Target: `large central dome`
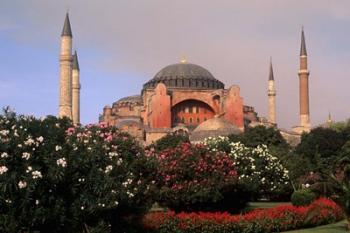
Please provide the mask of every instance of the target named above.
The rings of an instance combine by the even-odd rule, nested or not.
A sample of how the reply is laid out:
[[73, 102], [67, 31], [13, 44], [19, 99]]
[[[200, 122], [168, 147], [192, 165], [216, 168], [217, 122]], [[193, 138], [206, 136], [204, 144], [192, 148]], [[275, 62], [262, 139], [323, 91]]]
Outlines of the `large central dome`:
[[167, 66], [158, 72], [153, 79], [144, 84], [143, 89], [154, 88], [158, 83], [162, 82], [170, 89], [224, 89], [224, 84], [218, 80], [207, 70], [201, 66], [189, 63], [178, 63]]

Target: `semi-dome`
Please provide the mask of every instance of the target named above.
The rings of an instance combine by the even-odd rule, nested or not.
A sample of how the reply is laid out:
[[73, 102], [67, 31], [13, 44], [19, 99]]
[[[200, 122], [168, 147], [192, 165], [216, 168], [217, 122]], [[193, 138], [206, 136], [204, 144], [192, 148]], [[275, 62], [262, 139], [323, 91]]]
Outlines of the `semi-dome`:
[[214, 76], [206, 69], [198, 65], [189, 63], [178, 63], [167, 66], [159, 71], [151, 80], [144, 84], [143, 89], [155, 88], [158, 83], [162, 82], [170, 89], [178, 88], [181, 89], [224, 89], [224, 84], [220, 81], [214, 78]]
[[240, 134], [241, 130], [237, 127], [223, 118], [215, 117], [205, 121], [196, 127], [192, 132], [190, 138], [191, 141], [195, 142], [202, 141], [206, 138], [210, 137], [227, 136], [231, 134]]

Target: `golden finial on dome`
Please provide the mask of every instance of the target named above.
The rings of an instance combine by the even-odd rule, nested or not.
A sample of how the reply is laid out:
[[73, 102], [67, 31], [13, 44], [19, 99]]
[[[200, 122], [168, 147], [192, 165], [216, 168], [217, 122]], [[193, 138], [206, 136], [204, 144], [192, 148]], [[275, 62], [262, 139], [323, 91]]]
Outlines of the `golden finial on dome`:
[[184, 64], [187, 63], [187, 59], [186, 56], [182, 56], [182, 57], [180, 61], [180, 62]]

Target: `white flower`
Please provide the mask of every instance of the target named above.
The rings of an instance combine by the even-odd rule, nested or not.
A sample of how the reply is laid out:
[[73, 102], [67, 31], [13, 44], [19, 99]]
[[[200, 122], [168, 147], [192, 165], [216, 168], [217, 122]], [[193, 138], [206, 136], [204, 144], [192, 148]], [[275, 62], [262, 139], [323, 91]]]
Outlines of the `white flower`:
[[37, 171], [34, 171], [30, 174], [32, 174], [32, 177], [33, 179], [42, 178], [42, 176], [41, 172], [36, 170]]
[[122, 158], [119, 158], [117, 162], [117, 165], [120, 166], [122, 164], [123, 160]]
[[127, 194], [129, 197], [130, 198], [134, 197], [134, 194], [132, 192], [128, 191], [127, 190]]
[[108, 165], [105, 169], [106, 170], [103, 172], [108, 173], [113, 169], [113, 166], [112, 165]]
[[20, 189], [26, 188], [27, 187], [27, 183], [24, 181], [19, 181], [18, 185]]
[[116, 206], [120, 203], [117, 201], [114, 202]]
[[6, 199], [5, 202], [7, 203], [11, 203], [13, 202], [9, 199]]
[[118, 153], [116, 152], [109, 152], [108, 154], [110, 159], [114, 158], [112, 157], [117, 157], [118, 155]]
[[305, 188], [309, 188], [310, 186], [310, 184], [306, 183], [305, 186]]
[[81, 210], [84, 210], [86, 208], [83, 206], [81, 206]]
[[59, 159], [56, 161], [56, 162], [58, 166], [66, 167], [67, 165], [67, 163], [64, 157]]
[[23, 152], [22, 154], [22, 158], [28, 160], [30, 157], [31, 156], [30, 153], [26, 152]]
[[9, 169], [5, 166], [0, 166], [0, 175], [1, 175], [7, 172], [8, 170]]
[[55, 150], [58, 151], [62, 149], [62, 147], [58, 145], [56, 145]]
[[5, 136], [7, 136], [9, 134], [9, 130], [1, 130], [0, 133], [0, 135]]
[[40, 137], [36, 138], [37, 141], [41, 143], [42, 143], [44, 139], [41, 135]]
[[32, 167], [30, 166], [28, 166], [26, 172], [27, 173], [28, 173], [32, 171]]
[[25, 145], [30, 146], [36, 142], [31, 138], [29, 136], [28, 138], [24, 143]]
[[39, 205], [40, 201], [39, 203], [39, 200], [36, 200], [35, 203], [37, 205]]
[[1, 158], [7, 158], [9, 155], [5, 152], [4, 152], [1, 154]]

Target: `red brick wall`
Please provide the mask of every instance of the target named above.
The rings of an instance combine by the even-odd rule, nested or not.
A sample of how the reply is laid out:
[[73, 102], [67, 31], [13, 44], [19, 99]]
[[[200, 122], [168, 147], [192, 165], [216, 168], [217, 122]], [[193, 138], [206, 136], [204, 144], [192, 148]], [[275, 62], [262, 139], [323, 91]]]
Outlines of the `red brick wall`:
[[149, 107], [148, 118], [149, 123], [151, 128], [171, 128], [171, 110], [170, 97], [167, 93], [167, 91], [166, 87], [163, 83], [159, 83], [155, 89], [155, 93], [154, 94], [151, 98], [151, 102]]
[[240, 128], [244, 128], [243, 100], [240, 96], [240, 90], [238, 86], [231, 86], [228, 91], [228, 93], [224, 101], [224, 111], [225, 113], [224, 118], [235, 125]]

